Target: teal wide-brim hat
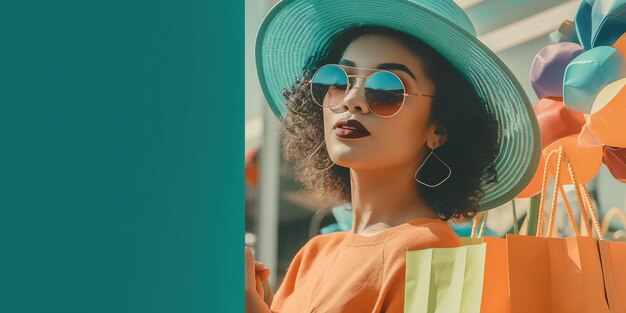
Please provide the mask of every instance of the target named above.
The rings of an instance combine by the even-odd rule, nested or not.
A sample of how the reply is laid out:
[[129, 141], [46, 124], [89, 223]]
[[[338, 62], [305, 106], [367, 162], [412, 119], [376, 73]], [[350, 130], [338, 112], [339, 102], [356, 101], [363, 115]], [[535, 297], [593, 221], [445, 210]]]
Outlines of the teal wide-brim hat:
[[323, 55], [336, 35], [350, 27], [372, 25], [389, 27], [417, 37], [437, 50], [471, 82], [498, 120], [500, 149], [494, 165], [500, 182], [484, 186], [485, 196], [480, 204], [482, 210], [493, 208], [509, 201], [522, 191], [532, 178], [538, 166], [541, 150], [541, 142], [538, 125], [532, 106], [519, 83], [508, 68], [493, 52], [477, 39], [473, 25], [463, 10], [450, 0], [283, 0], [275, 5], [264, 19], [257, 34], [256, 47], [256, 65], [262, 89], [270, 107], [279, 119], [287, 111], [283, 89], [288, 89], [303, 72], [312, 56]]

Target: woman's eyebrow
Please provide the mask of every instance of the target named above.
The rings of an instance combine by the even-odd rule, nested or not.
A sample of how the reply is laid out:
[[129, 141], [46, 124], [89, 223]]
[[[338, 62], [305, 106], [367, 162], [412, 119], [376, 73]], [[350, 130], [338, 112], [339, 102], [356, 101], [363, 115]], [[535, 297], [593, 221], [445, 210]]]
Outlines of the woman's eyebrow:
[[399, 70], [405, 72], [415, 80], [417, 80], [416, 79], [415, 75], [411, 72], [409, 68], [402, 64], [396, 63], [382, 63], [384, 64], [380, 64], [376, 67], [379, 69], [390, 70]]
[[[379, 69], [390, 70], [399, 70], [405, 72], [410, 76], [416, 81], [417, 81], [416, 77], [415, 76], [409, 68], [402, 64], [396, 63], [382, 63], [384, 64], [380, 64], [375, 68]], [[356, 67], [356, 63], [350, 60], [346, 59], [343, 59], [337, 64], [352, 67]]]
[[342, 65], [343, 65], [351, 67], [356, 67], [356, 64], [352, 61], [347, 59], [343, 59], [337, 64]]

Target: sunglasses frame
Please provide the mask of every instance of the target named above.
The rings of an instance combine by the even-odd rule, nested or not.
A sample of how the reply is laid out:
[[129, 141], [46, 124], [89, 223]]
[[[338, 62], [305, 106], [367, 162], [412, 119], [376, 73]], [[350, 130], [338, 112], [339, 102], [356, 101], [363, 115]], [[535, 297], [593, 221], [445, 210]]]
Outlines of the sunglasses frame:
[[[365, 78], [362, 89], [362, 93], [364, 101], [368, 108], [371, 113], [382, 118], [389, 118], [394, 116], [400, 112], [404, 106], [405, 102], [407, 96], [412, 96], [435, 97], [434, 95], [430, 95], [418, 93], [407, 93], [406, 88], [403, 82], [398, 75], [388, 70], [380, 69], [374, 69], [354, 67], [336, 64], [325, 64], [317, 70], [309, 81], [310, 83], [310, 91], [313, 101], [322, 108], [326, 108], [323, 104], [319, 104], [315, 98], [313, 94], [313, 79], [318, 72], [323, 68], [329, 66], [333, 66], [341, 69], [346, 76], [348, 80], [344, 94], [344, 98], [349, 93], [350, 89], [353, 89], [350, 79], [352, 77]], [[365, 85], [367, 84], [367, 80], [373, 75], [380, 72], [386, 72], [391, 74], [396, 77], [402, 86], [403, 92], [403, 99], [399, 109], [395, 113], [391, 115], [387, 116], [380, 115], [373, 110], [370, 106], [365, 95]], [[352, 69], [370, 71], [374, 71], [368, 75], [352, 75], [347, 73], [344, 67]]]

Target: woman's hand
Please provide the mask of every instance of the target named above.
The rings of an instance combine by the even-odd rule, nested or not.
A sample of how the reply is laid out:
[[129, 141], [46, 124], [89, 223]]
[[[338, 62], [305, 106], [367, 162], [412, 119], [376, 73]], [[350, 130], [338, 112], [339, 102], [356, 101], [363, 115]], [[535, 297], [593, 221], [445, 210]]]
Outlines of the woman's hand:
[[245, 277], [246, 313], [271, 313], [270, 307], [273, 296], [268, 280], [269, 274], [269, 270], [261, 262], [255, 262], [254, 257], [250, 248], [246, 246], [245, 251], [246, 257], [245, 262], [246, 264]]
[[268, 280], [270, 273], [270, 269], [265, 267], [263, 263], [255, 261], [255, 272], [257, 287], [257, 291], [259, 288], [258, 286], [260, 283], [263, 294], [261, 296], [266, 304], [270, 307], [273, 299], [273, 293], [269, 284], [269, 280]]

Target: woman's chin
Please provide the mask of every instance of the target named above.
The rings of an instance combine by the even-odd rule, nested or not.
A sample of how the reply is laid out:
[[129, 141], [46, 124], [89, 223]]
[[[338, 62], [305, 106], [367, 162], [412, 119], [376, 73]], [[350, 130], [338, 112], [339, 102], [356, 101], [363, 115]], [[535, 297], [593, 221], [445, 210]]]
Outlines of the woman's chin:
[[372, 162], [371, 160], [367, 160], [363, 158], [363, 154], [359, 155], [355, 153], [342, 153], [340, 154], [335, 154], [331, 155], [331, 159], [338, 165], [346, 168], [357, 169], [364, 169], [371, 168], [377, 162]]

